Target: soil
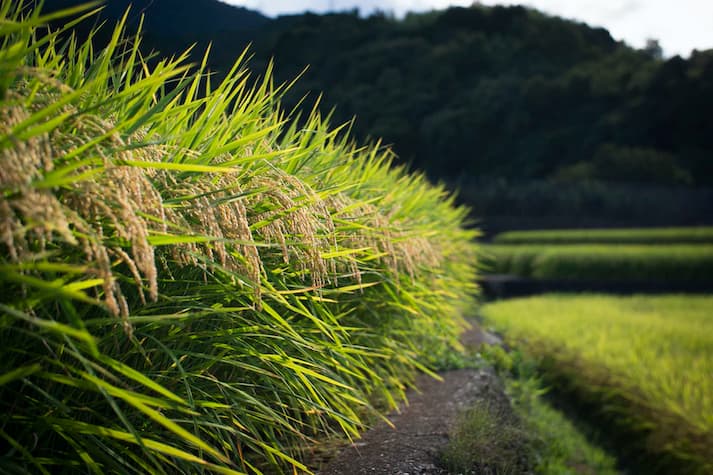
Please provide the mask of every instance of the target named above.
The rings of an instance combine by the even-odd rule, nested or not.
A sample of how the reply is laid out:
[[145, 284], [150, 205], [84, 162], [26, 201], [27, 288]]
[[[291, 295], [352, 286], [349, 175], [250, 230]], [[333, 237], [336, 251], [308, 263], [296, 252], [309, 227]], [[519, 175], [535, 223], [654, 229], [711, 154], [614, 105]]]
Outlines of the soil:
[[[502, 402], [505, 397], [501, 383], [490, 369], [460, 369], [440, 373], [442, 382], [426, 375], [420, 375], [416, 384], [418, 391], [411, 391], [407, 394], [408, 404], [387, 416], [393, 426], [381, 421], [363, 434], [362, 438], [344, 448], [322, 469], [318, 471], [318, 475], [371, 474], [436, 475], [449, 473], [438, 466], [438, 456], [448, 442], [448, 436], [459, 413], [481, 400]], [[462, 336], [463, 345], [474, 347], [484, 342], [495, 343], [497, 338], [475, 326]]]

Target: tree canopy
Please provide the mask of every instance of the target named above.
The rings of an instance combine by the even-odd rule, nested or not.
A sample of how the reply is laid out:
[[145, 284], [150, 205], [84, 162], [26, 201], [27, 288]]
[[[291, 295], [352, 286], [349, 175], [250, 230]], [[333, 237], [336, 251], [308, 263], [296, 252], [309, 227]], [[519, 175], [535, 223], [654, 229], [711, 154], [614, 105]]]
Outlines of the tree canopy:
[[[655, 39], [641, 51], [614, 40], [606, 30], [552, 16], [521, 6], [470, 7], [409, 14], [401, 20], [380, 12], [364, 18], [356, 11], [320, 15], [309, 13], [269, 18], [243, 8], [230, 7], [214, 0], [136, 0], [132, 20], [138, 24], [139, 13], [146, 14], [144, 46], [169, 54], [197, 42], [193, 58], [198, 63], [209, 42], [212, 46], [209, 67], [220, 75], [249, 43], [253, 71], [263, 71], [272, 59], [277, 82], [288, 82], [303, 74], [288, 92], [283, 104], [295, 106], [307, 96], [307, 105], [323, 93], [320, 106], [325, 113], [333, 110], [332, 122], [341, 123], [355, 119], [351, 131], [360, 140], [383, 138], [404, 162], [427, 173], [433, 179], [462, 184], [495, 179], [524, 182], [539, 180], [562, 185], [601, 182], [654, 186], [697, 187], [713, 185], [713, 119], [713, 50], [693, 52], [689, 57], [662, 58]], [[106, 16], [118, 16], [129, 0], [109, 0]], [[75, 0], [61, 0], [50, 6], [79, 2]]]

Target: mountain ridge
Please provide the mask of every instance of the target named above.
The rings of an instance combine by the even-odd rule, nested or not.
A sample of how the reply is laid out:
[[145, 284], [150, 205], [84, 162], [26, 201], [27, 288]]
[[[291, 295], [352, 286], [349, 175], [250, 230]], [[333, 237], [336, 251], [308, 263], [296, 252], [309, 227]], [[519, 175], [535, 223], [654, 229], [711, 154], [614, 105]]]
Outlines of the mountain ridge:
[[[403, 164], [425, 171], [432, 179], [457, 184], [469, 197], [477, 186], [500, 180], [510, 183], [540, 180], [556, 188], [593, 182], [685, 188], [713, 186], [713, 124], [707, 111], [713, 109], [713, 50], [693, 52], [689, 58], [662, 58], [656, 50], [637, 50], [613, 39], [606, 29], [549, 15], [521, 6], [470, 6], [408, 14], [401, 20], [380, 12], [363, 18], [357, 11], [323, 14], [310, 13], [272, 17], [212, 0], [201, 0], [200, 8], [187, 0], [140, 0], [146, 15], [144, 45], [169, 56], [197, 42], [192, 59], [199, 62], [207, 44], [212, 43], [210, 66], [213, 71], [225, 71], [249, 43], [252, 56], [249, 67], [259, 74], [274, 60], [276, 82], [288, 82], [303, 74], [282, 100], [287, 111], [308, 96], [308, 103], [323, 94], [320, 106], [337, 124], [355, 119], [352, 129], [358, 141], [381, 139], [391, 145]], [[128, 0], [109, 0], [107, 12], [117, 16]]]

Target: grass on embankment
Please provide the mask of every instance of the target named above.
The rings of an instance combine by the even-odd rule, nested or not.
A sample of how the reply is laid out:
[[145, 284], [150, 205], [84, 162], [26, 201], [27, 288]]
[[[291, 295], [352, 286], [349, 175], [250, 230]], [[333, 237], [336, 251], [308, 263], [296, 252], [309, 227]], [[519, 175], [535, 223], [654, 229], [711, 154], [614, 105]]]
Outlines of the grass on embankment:
[[615, 459], [593, 443], [562, 413], [551, 406], [542, 396], [546, 393], [543, 383], [537, 375], [535, 361], [518, 351], [506, 352], [502, 347], [495, 345], [483, 345], [476, 360], [493, 367], [504, 384], [506, 396], [498, 386], [485, 388], [485, 395], [459, 416], [454, 427], [449, 434], [449, 443], [440, 455], [441, 465], [451, 473], [474, 474], [486, 473], [509, 474], [536, 473], [542, 475], [586, 474], [613, 475], [618, 473]]
[[460, 313], [473, 304], [476, 231], [463, 229], [468, 210], [456, 207], [446, 191], [391, 165], [391, 153], [376, 146], [357, 147], [314, 112], [301, 119], [302, 128], [291, 126], [279, 105], [284, 88], [273, 85], [269, 72], [253, 83], [239, 58], [220, 84], [213, 81], [204, 64], [192, 69], [184, 63], [186, 56], [145, 62], [138, 37], [123, 38], [123, 21], [114, 31], [108, 46], [78, 42], [66, 31], [47, 34], [42, 25], [58, 17], [43, 18], [32, 2], [8, 1], [0, 6], [0, 346], [0, 473], [269, 473], [306, 471], [300, 455], [315, 439], [336, 433], [356, 438], [374, 398], [394, 407], [419, 369], [454, 346], [463, 323]]
[[612, 244], [673, 244], [700, 243], [713, 244], [713, 227], [673, 227], [671, 228], [641, 228], [619, 229], [575, 229], [516, 231], [505, 232], [497, 235], [493, 238], [493, 242], [499, 244], [585, 244], [589, 243]]
[[709, 473], [713, 468], [713, 331], [713, 296], [682, 296], [630, 297], [549, 295], [494, 303], [484, 306], [482, 313], [486, 322], [504, 333], [508, 341], [532, 354], [544, 357], [543, 370], [555, 381], [564, 385], [586, 403], [597, 405], [600, 412], [621, 433], [638, 435], [642, 440], [632, 441], [638, 450], [645, 450], [656, 456], [649, 459], [648, 470], [684, 470], [688, 473]]
[[510, 274], [528, 278], [562, 280], [642, 281], [654, 280], [685, 282], [701, 281], [706, 282], [713, 280], [713, 245], [706, 244], [696, 245], [601, 245], [591, 244], [569, 245], [540, 245], [536, 244], [508, 245], [495, 244], [483, 246], [484, 271], [496, 274]]

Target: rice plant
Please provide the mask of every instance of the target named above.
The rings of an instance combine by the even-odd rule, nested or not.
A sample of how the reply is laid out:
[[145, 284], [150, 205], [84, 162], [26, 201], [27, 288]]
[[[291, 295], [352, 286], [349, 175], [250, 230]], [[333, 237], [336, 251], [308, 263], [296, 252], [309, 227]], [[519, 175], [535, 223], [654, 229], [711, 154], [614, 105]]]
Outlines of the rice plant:
[[[360, 147], [351, 142], [342, 128], [331, 128], [314, 108], [298, 125], [279, 106], [286, 85], [274, 85], [268, 69], [259, 79], [250, 76], [243, 53], [218, 84], [205, 66], [186, 64], [187, 54], [148, 62], [142, 52], [140, 36], [124, 36], [125, 17], [115, 27], [107, 45], [77, 40], [70, 28], [93, 14], [92, 6], [45, 15], [31, 2], [7, 1], [0, 8], [0, 216], [0, 409], [1, 471], [11, 473], [245, 473], [309, 471], [300, 458], [314, 440], [335, 433], [357, 438], [366, 414], [375, 412], [374, 400], [393, 408], [418, 370], [428, 370], [429, 358], [457, 347], [456, 337], [465, 324], [461, 315], [473, 305], [476, 231], [464, 227], [468, 210], [456, 207], [445, 189], [392, 165], [390, 152], [376, 144]], [[47, 21], [71, 17], [63, 29], [47, 31]]]

